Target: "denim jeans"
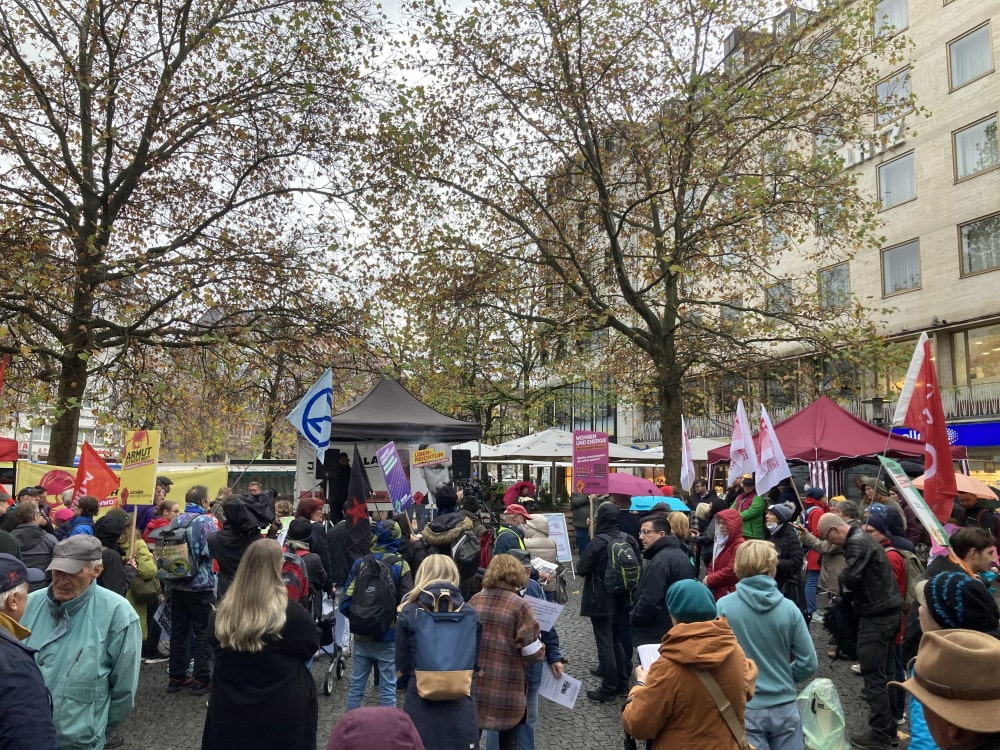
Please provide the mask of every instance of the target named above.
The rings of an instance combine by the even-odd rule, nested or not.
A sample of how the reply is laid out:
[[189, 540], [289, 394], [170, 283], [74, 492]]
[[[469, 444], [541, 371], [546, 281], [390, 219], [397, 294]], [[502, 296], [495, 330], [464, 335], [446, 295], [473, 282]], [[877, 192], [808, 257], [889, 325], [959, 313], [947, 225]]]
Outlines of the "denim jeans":
[[758, 750], [803, 750], [803, 738], [800, 713], [795, 700], [763, 709], [746, 709], [745, 722], [747, 739]]
[[170, 591], [171, 603], [169, 674], [170, 678], [183, 679], [187, 674], [188, 666], [192, 656], [192, 633], [194, 646], [193, 651], [194, 665], [193, 678], [199, 682], [206, 683], [210, 681], [212, 652], [208, 639], [209, 616], [216, 596], [212, 591], [187, 591], [174, 589]]
[[896, 660], [894, 640], [900, 624], [900, 612], [894, 611], [874, 616], [864, 616], [859, 618], [857, 653], [864, 683], [862, 696], [868, 705], [870, 734], [873, 739], [888, 745], [898, 732], [890, 703], [887, 682], [894, 675]]
[[575, 529], [575, 536], [578, 553], [581, 557], [585, 549], [589, 543], [590, 539], [589, 529], [585, 527]]
[[820, 575], [820, 571], [808, 570], [805, 585], [805, 595], [806, 613], [811, 615], [817, 610], [817, 602], [818, 584]]
[[515, 726], [509, 729], [499, 731], [493, 730], [483, 730], [482, 735], [484, 750], [522, 750], [520, 744], [521, 726]]
[[396, 707], [395, 642], [362, 641], [355, 638], [353, 645], [353, 670], [347, 698], [347, 710], [360, 707], [363, 703], [369, 675], [374, 667], [379, 672], [379, 705]]

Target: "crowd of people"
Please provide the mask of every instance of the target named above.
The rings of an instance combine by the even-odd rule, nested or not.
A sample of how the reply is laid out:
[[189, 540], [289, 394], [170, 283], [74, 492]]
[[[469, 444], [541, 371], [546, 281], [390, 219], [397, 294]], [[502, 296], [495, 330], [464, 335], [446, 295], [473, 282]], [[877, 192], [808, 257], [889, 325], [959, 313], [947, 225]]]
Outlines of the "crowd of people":
[[[202, 748], [316, 748], [319, 699], [310, 666], [329, 644], [322, 625], [334, 615], [349, 625], [352, 663], [344, 717], [333, 729], [327, 748], [381, 747], [534, 750], [543, 671], [560, 680], [565, 662], [556, 629], [541, 630], [533, 602], [559, 598], [561, 577], [545, 517], [528, 512], [530, 496], [512, 497], [492, 530], [448, 483], [434, 486], [434, 514], [418, 532], [404, 515], [372, 518], [369, 548], [359, 555], [347, 550], [348, 521], [325, 518], [323, 498], [308, 494], [293, 505], [251, 481], [244, 495], [192, 486], [181, 501], [170, 500], [171, 479], [159, 476], [152, 506], [99, 511], [97, 499], [85, 496], [53, 507], [39, 488], [26, 488], [4, 505], [0, 534], [0, 747], [73, 750], [122, 746], [121, 727], [134, 708], [141, 664], [168, 663], [165, 692], [205, 696]], [[662, 504], [635, 511], [628, 495], [570, 497], [582, 586], [579, 615], [591, 620], [595, 687], [584, 692], [591, 703], [623, 703], [621, 728], [626, 746], [800, 750], [805, 746], [796, 690], [819, 666], [809, 626], [825, 595], [830, 658], [850, 658], [863, 681], [867, 728], [848, 737], [859, 750], [887, 750], [899, 743], [899, 727], [909, 722], [910, 748], [1000, 748], [1000, 688], [986, 665], [1000, 663], [1000, 613], [989, 585], [996, 574], [995, 514], [978, 499], [957, 498], [948, 548], [931, 548], [912, 509], [877, 478], [861, 478], [861, 504], [810, 487], [801, 499], [789, 485], [762, 496], [749, 475], [723, 494], [699, 479], [691, 489], [687, 513]], [[379, 707], [363, 706], [371, 683]]]

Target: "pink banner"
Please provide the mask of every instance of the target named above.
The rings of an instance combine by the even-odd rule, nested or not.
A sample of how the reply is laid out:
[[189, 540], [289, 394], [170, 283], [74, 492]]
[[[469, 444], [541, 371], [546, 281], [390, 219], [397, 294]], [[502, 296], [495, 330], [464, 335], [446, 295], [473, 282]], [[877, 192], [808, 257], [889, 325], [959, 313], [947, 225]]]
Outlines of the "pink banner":
[[576, 430], [573, 433], [573, 491], [589, 494], [602, 494], [608, 491], [609, 458], [608, 433]]

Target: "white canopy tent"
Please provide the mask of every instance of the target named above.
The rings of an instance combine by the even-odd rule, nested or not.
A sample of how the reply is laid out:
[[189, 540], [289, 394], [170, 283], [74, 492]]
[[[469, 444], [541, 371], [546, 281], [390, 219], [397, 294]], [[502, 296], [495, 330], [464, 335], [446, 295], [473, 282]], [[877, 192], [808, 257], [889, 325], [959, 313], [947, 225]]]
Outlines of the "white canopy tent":
[[[701, 437], [690, 438], [692, 455], [692, 459], [697, 462], [706, 462], [709, 451], [727, 444], [730, 441], [712, 439]], [[642, 452], [649, 460], [663, 460], [663, 451], [662, 446], [647, 449]]]
[[[494, 447], [495, 453], [490, 460], [517, 459], [529, 459], [542, 462], [565, 461], [572, 461], [573, 445], [572, 431], [548, 429], [509, 441]], [[651, 457], [647, 452], [609, 442], [609, 460], [614, 461], [650, 461]], [[486, 452], [482, 455], [486, 460]]]

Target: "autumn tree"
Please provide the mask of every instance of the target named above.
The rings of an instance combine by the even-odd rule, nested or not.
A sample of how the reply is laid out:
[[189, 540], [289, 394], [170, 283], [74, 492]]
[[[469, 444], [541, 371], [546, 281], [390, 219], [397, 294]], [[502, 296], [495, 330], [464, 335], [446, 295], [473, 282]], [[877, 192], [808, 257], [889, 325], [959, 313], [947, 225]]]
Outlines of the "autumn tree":
[[[208, 347], [278, 331], [268, 321], [290, 310], [300, 320], [321, 305], [340, 305], [328, 276], [337, 227], [320, 224], [326, 205], [351, 201], [341, 179], [341, 156], [357, 121], [367, 119], [362, 89], [377, 30], [365, 0], [70, 0], [66, 2], [10, 0], [0, 10], [0, 234], [6, 271], [0, 284], [0, 349], [15, 355], [10, 372], [22, 387], [34, 378], [42, 390], [33, 397], [50, 405], [54, 424], [49, 461], [69, 464], [75, 450], [81, 403], [95, 374], [125, 375], [144, 351]], [[326, 241], [304, 248], [300, 238], [319, 233]]]
[[829, 1], [808, 12], [775, 3], [772, 18], [760, 2], [721, 0], [651, 3], [640, 0], [487, 0], [453, 14], [445, 3], [432, 0], [411, 5], [415, 27], [411, 74], [394, 111], [385, 115], [370, 157], [382, 166], [394, 198], [374, 201], [376, 226], [388, 226], [421, 263], [447, 270], [465, 262], [453, 249], [473, 247], [508, 275], [491, 279], [498, 292], [479, 302], [500, 310], [511, 287], [544, 303], [528, 317], [573, 342], [596, 340], [584, 374], [592, 380], [651, 387], [659, 404], [667, 467], [677, 462], [686, 377], [705, 371], [765, 372], [772, 360], [799, 351], [830, 351], [869, 340], [874, 328], [863, 310], [840, 288], [817, 288], [816, 268], [848, 260], [856, 249], [877, 241], [876, 208], [835, 153], [840, 143], [872, 138], [879, 71], [903, 49], [901, 37], [872, 33], [872, 3]]

